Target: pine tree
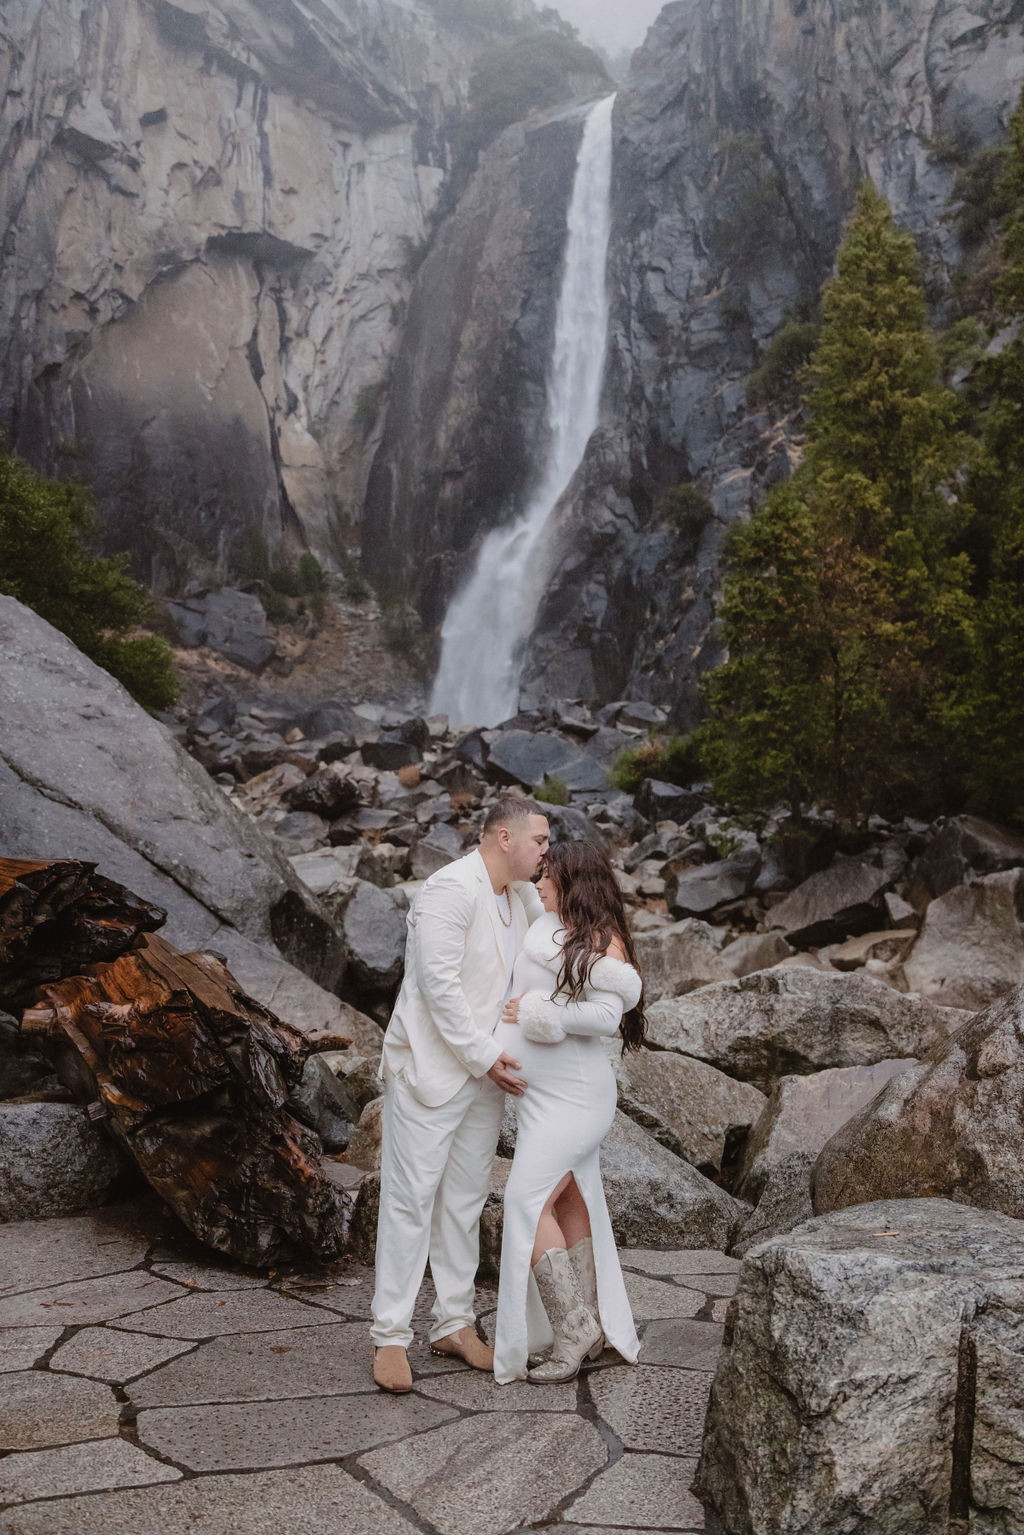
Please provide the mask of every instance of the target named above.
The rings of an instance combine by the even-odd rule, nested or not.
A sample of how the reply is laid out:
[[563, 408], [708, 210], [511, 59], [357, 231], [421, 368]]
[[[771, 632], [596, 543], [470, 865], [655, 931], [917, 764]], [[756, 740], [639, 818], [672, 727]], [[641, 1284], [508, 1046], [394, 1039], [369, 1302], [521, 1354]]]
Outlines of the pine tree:
[[806, 453], [792, 481], [772, 490], [747, 527], [737, 528], [728, 543], [720, 628], [730, 657], [705, 683], [710, 715], [702, 735], [717, 791], [740, 805], [786, 797], [795, 809], [813, 799], [825, 800], [851, 819], [942, 795], [946, 770], [941, 723], [967, 619], [968, 562], [947, 552], [957, 516], [943, 490], [960, 452], [953, 427], [956, 399], [940, 385], [916, 250], [910, 236], [897, 229], [885, 201], [866, 183], [838, 256], [836, 274], [823, 291], [821, 335], [808, 367]]

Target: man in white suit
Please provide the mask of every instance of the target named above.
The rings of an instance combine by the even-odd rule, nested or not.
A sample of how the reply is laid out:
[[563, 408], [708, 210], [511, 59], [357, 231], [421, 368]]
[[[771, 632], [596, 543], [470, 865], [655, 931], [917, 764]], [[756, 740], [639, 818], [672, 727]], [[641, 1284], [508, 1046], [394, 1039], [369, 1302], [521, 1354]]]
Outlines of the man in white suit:
[[436, 1293], [430, 1336], [431, 1351], [459, 1356], [476, 1369], [491, 1370], [494, 1355], [475, 1332], [475, 1275], [479, 1257], [479, 1226], [507, 1094], [518, 1097], [528, 1086], [516, 1073], [520, 1064], [502, 1052], [492, 1036], [511, 988], [512, 967], [530, 924], [543, 910], [531, 883], [550, 840], [547, 820], [529, 800], [507, 794], [498, 801], [484, 820], [479, 849], [438, 871], [426, 881], [409, 914], [404, 982], [384, 1039], [382, 1071], [385, 1080], [380, 1201], [373, 1308], [374, 1380], [382, 1389], [399, 1392], [411, 1390], [412, 1378], [407, 1356], [413, 1310], [428, 1258]]

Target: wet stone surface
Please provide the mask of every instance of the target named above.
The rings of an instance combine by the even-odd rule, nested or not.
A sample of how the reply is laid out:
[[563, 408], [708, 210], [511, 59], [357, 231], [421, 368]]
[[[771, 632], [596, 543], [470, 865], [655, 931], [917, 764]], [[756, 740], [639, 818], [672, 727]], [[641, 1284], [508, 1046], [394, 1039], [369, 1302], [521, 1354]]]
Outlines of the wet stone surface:
[[[610, 1349], [575, 1382], [556, 1386], [496, 1385], [490, 1377], [428, 1352], [432, 1291], [427, 1280], [414, 1313], [413, 1394], [395, 1399], [373, 1390], [368, 1324], [372, 1271], [342, 1262], [322, 1272], [265, 1275], [233, 1269], [177, 1231], [150, 1200], [82, 1215], [0, 1227], [0, 1535], [261, 1535], [279, 1527], [294, 1535], [501, 1535], [524, 1526], [583, 1534], [705, 1530], [701, 1510], [689, 1490], [722, 1329], [712, 1318], [724, 1314], [739, 1265], [718, 1252], [625, 1251], [621, 1256], [642, 1342], [639, 1366], [626, 1367]], [[481, 1285], [476, 1296], [481, 1328], [492, 1334], [496, 1291]]]

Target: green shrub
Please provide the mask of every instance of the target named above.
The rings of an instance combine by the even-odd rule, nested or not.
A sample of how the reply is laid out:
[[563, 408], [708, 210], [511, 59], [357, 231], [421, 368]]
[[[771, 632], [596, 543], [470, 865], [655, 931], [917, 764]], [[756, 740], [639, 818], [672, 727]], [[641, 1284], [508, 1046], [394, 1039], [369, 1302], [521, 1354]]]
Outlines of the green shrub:
[[146, 708], [170, 708], [179, 692], [169, 645], [155, 635], [135, 636], [130, 632], [154, 618], [149, 593], [127, 573], [127, 556], [101, 557], [89, 552], [86, 541], [96, 528], [95, 507], [90, 493], [77, 482], [40, 477], [16, 456], [0, 450], [0, 590], [27, 605], [62, 632], [88, 656], [115, 676]]
[[613, 786], [627, 793], [635, 793], [645, 778], [653, 778], [665, 782], [686, 786], [700, 779], [703, 771], [699, 731], [686, 736], [652, 737], [620, 754], [608, 775]]
[[658, 517], [669, 524], [677, 535], [691, 548], [695, 548], [705, 527], [711, 522], [714, 516], [714, 510], [711, 500], [695, 481], [685, 481], [660, 493], [655, 502], [655, 510]]
[[779, 402], [794, 406], [797, 402], [803, 371], [812, 353], [820, 331], [820, 326], [817, 322], [791, 319], [785, 321], [774, 334], [766, 347], [760, 363], [749, 375], [747, 389], [748, 402], [752, 407]]
[[570, 792], [564, 781], [556, 775], [545, 775], [543, 783], [534, 788], [533, 794], [534, 800], [556, 806], [564, 806], [570, 804]]
[[977, 151], [955, 178], [949, 204], [954, 208], [954, 223], [960, 240], [966, 245], [976, 245], [1010, 210], [1012, 199], [1007, 189], [1006, 174], [1009, 161], [1009, 147], [1005, 142], [985, 146]]

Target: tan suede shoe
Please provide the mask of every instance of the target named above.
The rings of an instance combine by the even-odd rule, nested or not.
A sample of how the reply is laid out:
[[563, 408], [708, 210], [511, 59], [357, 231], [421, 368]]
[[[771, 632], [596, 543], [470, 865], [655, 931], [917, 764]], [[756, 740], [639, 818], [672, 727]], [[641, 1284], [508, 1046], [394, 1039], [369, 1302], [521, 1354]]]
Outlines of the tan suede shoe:
[[472, 1368], [483, 1371], [493, 1371], [494, 1348], [481, 1341], [472, 1328], [467, 1326], [429, 1345], [432, 1354], [444, 1356], [452, 1355], [461, 1359]]
[[375, 1347], [373, 1361], [373, 1378], [376, 1385], [382, 1390], [397, 1394], [407, 1393], [412, 1389], [413, 1379], [405, 1347], [397, 1345]]

